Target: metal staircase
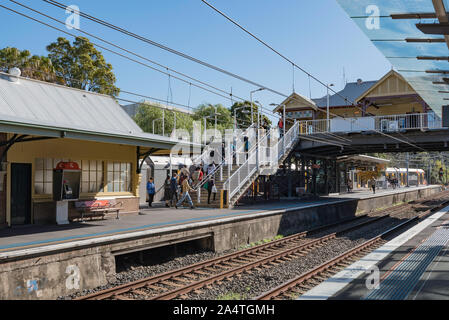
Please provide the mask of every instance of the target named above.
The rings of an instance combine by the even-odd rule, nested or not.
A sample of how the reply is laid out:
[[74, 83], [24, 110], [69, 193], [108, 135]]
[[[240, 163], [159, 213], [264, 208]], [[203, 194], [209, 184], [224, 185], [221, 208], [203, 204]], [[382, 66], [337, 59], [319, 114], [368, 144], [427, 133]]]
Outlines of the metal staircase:
[[269, 143], [275, 140], [270, 138], [270, 133], [263, 136], [255, 147], [251, 149], [248, 155], [248, 159], [236, 170], [225, 183], [225, 188], [229, 191], [228, 200], [228, 205], [231, 207], [240, 199], [260, 174], [273, 174], [286, 159], [299, 140], [299, 123], [295, 122], [295, 123], [284, 136], [272, 145]]
[[[202, 182], [195, 187], [196, 195], [193, 201], [197, 207], [207, 207], [220, 208], [221, 206], [220, 190], [225, 190], [225, 183], [234, 172], [239, 169], [240, 165], [246, 161], [245, 144], [239, 137], [235, 136], [233, 137], [235, 148], [235, 150], [231, 153], [227, 155], [226, 159], [217, 165], [215, 171], [211, 174], [203, 177]], [[203, 153], [193, 160], [193, 163], [198, 165], [199, 163], [209, 164], [212, 160], [210, 156], [211, 151], [219, 152], [218, 146], [213, 147], [213, 142], [204, 149]], [[216, 200], [213, 200], [213, 195], [211, 195], [211, 204], [208, 203], [208, 190], [202, 189], [206, 182], [210, 180], [213, 176], [216, 188], [220, 192], [217, 195]], [[247, 137], [250, 145], [255, 145], [257, 140], [254, 123], [244, 131], [240, 136]]]
[[[212, 207], [219, 208], [221, 205], [220, 190], [228, 190], [228, 201], [227, 206], [232, 207], [244, 194], [255, 180], [261, 175], [270, 175], [275, 173], [288, 156], [299, 140], [299, 123], [296, 122], [282, 138], [278, 139], [276, 130], [265, 133], [257, 142], [257, 136], [256, 131], [253, 126], [247, 129], [243, 134], [248, 140], [251, 147], [249, 151], [245, 153], [245, 143], [240, 139], [235, 139], [236, 143], [235, 152], [227, 154], [226, 159], [222, 161], [210, 175], [204, 177], [202, 182], [195, 188], [196, 192], [196, 196], [194, 200], [196, 206], [203, 207]], [[208, 204], [208, 194], [207, 190], [201, 188], [213, 176], [215, 180], [215, 186], [219, 192], [214, 202], [212, 194], [210, 204]], [[215, 149], [210, 144], [201, 155], [195, 159], [196, 163], [200, 161], [206, 162], [210, 157], [210, 152]]]

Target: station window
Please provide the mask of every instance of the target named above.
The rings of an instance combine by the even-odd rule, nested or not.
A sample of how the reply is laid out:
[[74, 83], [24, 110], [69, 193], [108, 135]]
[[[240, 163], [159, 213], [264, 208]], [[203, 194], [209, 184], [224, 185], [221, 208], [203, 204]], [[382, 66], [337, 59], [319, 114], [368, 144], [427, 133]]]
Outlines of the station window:
[[107, 169], [107, 182], [108, 187], [107, 192], [132, 192], [131, 177], [132, 177], [131, 172], [131, 164], [129, 163], [112, 162], [108, 162]]
[[53, 159], [45, 159], [39, 158], [35, 160], [35, 175], [34, 184], [35, 194], [42, 195], [51, 195], [53, 192], [53, 170], [56, 164], [55, 164]]
[[104, 175], [103, 174], [103, 161], [91, 160], [82, 160], [81, 163], [82, 174], [81, 181], [81, 193], [94, 193], [103, 192], [104, 187], [103, 180]]
[[103, 161], [90, 160], [84, 161], [86, 160], [81, 161], [65, 159], [45, 159], [39, 158], [35, 160], [35, 180], [34, 184], [35, 194], [40, 195], [52, 195], [53, 191], [53, 170], [59, 162], [65, 162], [72, 161], [77, 163], [82, 168], [81, 187], [81, 193], [94, 193], [103, 192], [104, 185], [103, 180], [104, 175], [103, 172]]

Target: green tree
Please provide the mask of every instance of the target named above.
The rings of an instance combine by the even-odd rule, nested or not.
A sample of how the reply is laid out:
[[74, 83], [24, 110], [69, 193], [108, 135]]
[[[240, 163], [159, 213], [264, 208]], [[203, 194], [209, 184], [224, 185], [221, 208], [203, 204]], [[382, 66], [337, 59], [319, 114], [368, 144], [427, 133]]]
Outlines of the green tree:
[[[238, 128], [244, 129], [248, 128], [252, 123], [257, 124], [257, 116], [259, 108], [258, 104], [253, 103], [253, 119], [251, 119], [251, 101], [245, 101], [243, 102], [236, 102], [231, 108], [231, 113], [233, 118], [235, 109], [236, 111], [235, 116], [236, 114]], [[261, 124], [265, 121], [271, 126], [272, 122], [268, 117], [262, 114], [261, 119]]]
[[51, 60], [48, 57], [33, 55], [27, 50], [22, 51], [16, 48], [8, 47], [0, 50], [0, 70], [7, 73], [9, 69], [14, 67], [21, 68], [22, 76], [44, 81], [61, 83], [61, 79], [56, 76], [55, 70]]
[[57, 76], [61, 77], [68, 86], [94, 92], [116, 96], [120, 93], [119, 89], [115, 86], [116, 78], [113, 72], [112, 65], [106, 62], [101, 52], [97, 50], [91, 42], [87, 38], [81, 37], [77, 37], [72, 45], [67, 39], [60, 37], [55, 42], [46, 47], [49, 52], [49, 57], [56, 72]]
[[[147, 103], [142, 103], [139, 107], [136, 115], [134, 118], [135, 122], [139, 125], [142, 130], [149, 133], [153, 133], [153, 120], [154, 122], [154, 133], [157, 134], [162, 135], [162, 120], [163, 116], [165, 117], [165, 121], [164, 132], [167, 136], [171, 134], [174, 128], [174, 118], [176, 113], [176, 125], [177, 129], [183, 129], [192, 132], [193, 124], [193, 119], [190, 115], [183, 113], [174, 111], [164, 110], [159, 107], [158, 108], [156, 104], [152, 105]], [[165, 116], [163, 114], [165, 111]]]
[[207, 129], [211, 129], [215, 128], [215, 112], [217, 112], [217, 130], [223, 132], [227, 129], [233, 129], [233, 120], [231, 115], [231, 111], [227, 108], [220, 104], [213, 105], [211, 104], [202, 104], [196, 108], [193, 118], [196, 121], [201, 121], [201, 126], [204, 131], [203, 123], [205, 118], [206, 120]]

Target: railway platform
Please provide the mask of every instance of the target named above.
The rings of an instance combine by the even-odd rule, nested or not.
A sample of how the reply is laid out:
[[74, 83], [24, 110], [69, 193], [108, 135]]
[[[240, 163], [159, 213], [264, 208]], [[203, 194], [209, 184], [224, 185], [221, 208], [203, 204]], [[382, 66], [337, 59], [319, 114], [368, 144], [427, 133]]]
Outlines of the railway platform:
[[449, 294], [447, 290], [449, 283], [449, 207], [446, 207], [405, 232], [346, 268], [300, 297], [299, 300], [449, 300]]
[[69, 243], [81, 240], [96, 239], [108, 236], [132, 234], [139, 231], [163, 229], [168, 227], [187, 228], [198, 222], [211, 223], [231, 218], [247, 217], [256, 218], [267, 214], [332, 205], [348, 201], [382, 198], [386, 196], [395, 196], [410, 192], [431, 189], [439, 186], [402, 188], [394, 190], [380, 190], [374, 194], [369, 190], [363, 190], [337, 196], [322, 197], [318, 200], [312, 201], [285, 200], [281, 202], [267, 203], [229, 209], [199, 208], [192, 210], [185, 208], [176, 209], [160, 207], [150, 208], [141, 208], [139, 215], [122, 216], [119, 221], [110, 217], [106, 220], [88, 220], [84, 223], [73, 223], [67, 226], [41, 226], [37, 225], [11, 228], [0, 230], [0, 254], [7, 252], [39, 247], [43, 247], [56, 244]]
[[[289, 235], [320, 226], [335, 223], [377, 209], [386, 208], [393, 205], [430, 196], [441, 191], [441, 186], [427, 186], [384, 191], [380, 191], [374, 195], [369, 192], [358, 192], [335, 197], [324, 197], [314, 201], [284, 200], [280, 202], [261, 204], [230, 209], [174, 209], [162, 208], [142, 209], [140, 215], [123, 216], [117, 221], [114, 216], [104, 220], [96, 220], [62, 226], [40, 226], [20, 227], [0, 230], [0, 299], [51, 299], [82, 290], [103, 286], [115, 277], [116, 258], [126, 254], [183, 243], [202, 248], [217, 251], [224, 251], [266, 239], [271, 239], [280, 234]], [[76, 285], [67, 285], [69, 279], [77, 279]]]

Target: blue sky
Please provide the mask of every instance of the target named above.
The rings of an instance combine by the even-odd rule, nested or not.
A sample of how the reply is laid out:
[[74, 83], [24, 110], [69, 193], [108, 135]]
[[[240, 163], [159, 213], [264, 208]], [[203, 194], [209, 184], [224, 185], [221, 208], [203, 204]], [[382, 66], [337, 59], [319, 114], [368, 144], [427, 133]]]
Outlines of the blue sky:
[[[340, 7], [336, 0], [307, 1], [303, 0], [220, 0], [211, 1], [211, 3], [238, 21], [277, 49], [323, 81], [336, 84], [337, 89], [343, 88], [343, 68], [348, 81], [378, 79], [391, 69], [391, 65]], [[178, 50], [287, 94], [292, 93], [292, 69], [289, 64], [235, 27], [198, 0], [181, 0], [159, 1], [151, 0], [105, 1], [72, 0], [65, 4], [76, 4], [83, 11]], [[234, 94], [249, 99], [249, 92], [257, 88], [108, 29], [82, 19], [81, 28], [170, 67], [226, 90], [233, 88]], [[29, 50], [34, 54], [46, 54], [45, 46], [63, 34], [8, 12], [0, 7], [0, 25], [2, 32], [0, 39], [0, 48], [11, 46]], [[105, 57], [113, 66], [118, 80], [116, 85], [122, 89], [166, 100], [168, 91], [168, 77], [106, 52]], [[201, 103], [221, 103], [229, 107], [230, 101], [195, 88], [190, 91], [189, 86], [172, 79], [171, 84], [174, 102], [188, 104], [190, 94], [190, 105], [194, 107]], [[39, 0], [17, 0], [61, 20], [67, 19], [65, 12]], [[309, 80], [297, 70], [295, 80], [297, 92], [309, 97]], [[260, 92], [255, 98], [268, 107], [270, 103], [280, 103], [284, 98], [268, 92]], [[324, 96], [326, 89], [312, 82], [311, 90], [313, 98]], [[41, 19], [45, 19], [5, 0], [3, 4]], [[137, 101], [138, 97], [122, 96]]]

